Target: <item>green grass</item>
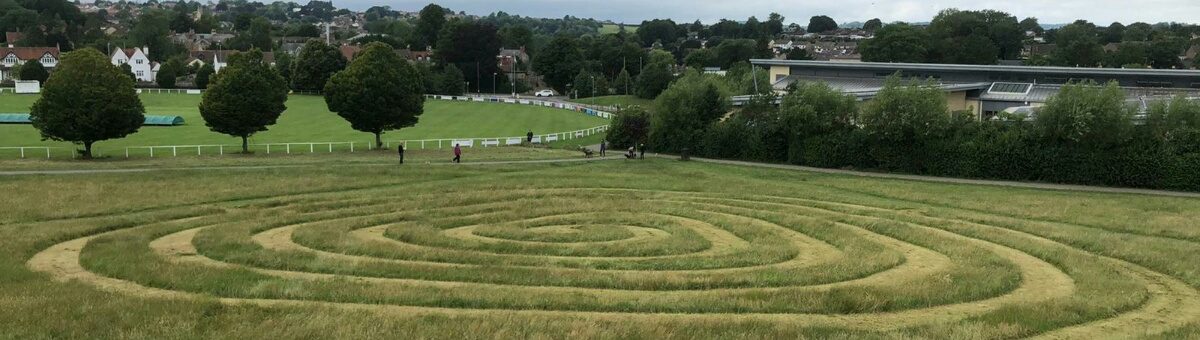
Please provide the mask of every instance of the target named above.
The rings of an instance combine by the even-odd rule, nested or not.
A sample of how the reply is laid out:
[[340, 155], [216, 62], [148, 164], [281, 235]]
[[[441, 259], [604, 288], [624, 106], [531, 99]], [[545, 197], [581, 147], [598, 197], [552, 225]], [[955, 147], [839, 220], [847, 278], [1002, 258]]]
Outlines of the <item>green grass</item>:
[[[619, 32], [620, 25], [614, 24], [604, 24], [598, 31], [598, 33], [603, 34], [615, 34]], [[626, 32], [631, 34], [636, 32], [639, 26], [635, 25], [625, 25]]]
[[632, 95], [613, 95], [609, 96], [601, 96], [597, 97], [576, 99], [572, 100], [574, 102], [592, 105], [609, 106], [631, 106], [635, 105], [645, 107], [647, 107], [653, 103], [653, 100], [639, 98]]
[[[1200, 235], [1199, 199], [1058, 191], [917, 182], [685, 162], [664, 159], [446, 166], [443, 154], [415, 154], [432, 162], [384, 167], [388, 155], [343, 153], [334, 155], [213, 157], [227, 165], [293, 165], [285, 167], [86, 174], [63, 176], [0, 176], [0, 287], [0, 329], [10, 338], [382, 338], [921, 338], [1007, 339], [1039, 335], [1067, 338], [1194, 338], [1200, 335]], [[470, 149], [472, 157], [517, 160], [574, 155], [564, 150], [524, 148]], [[100, 163], [103, 167], [144, 166], [152, 160]], [[155, 162], [192, 165], [199, 157]], [[15, 162], [28, 169], [59, 163]]]
[[[522, 105], [427, 100], [424, 113], [416, 126], [384, 134], [385, 140], [521, 136], [530, 130], [537, 134], [568, 131], [605, 125], [606, 120], [565, 110]], [[95, 146], [102, 154], [123, 156], [125, 147], [134, 146], [220, 144], [240, 145], [239, 139], [209, 131], [197, 109], [200, 96], [180, 94], [142, 94], [141, 98], [149, 115], [181, 115], [186, 121], [186, 125], [171, 127], [144, 127], [138, 132], [125, 138], [100, 142]], [[348, 122], [328, 111], [323, 99], [317, 96], [292, 95], [287, 103], [288, 109], [274, 126], [252, 138], [252, 143], [321, 142], [357, 142], [361, 148], [374, 139], [372, 135], [352, 130]], [[38, 131], [30, 125], [0, 125], [0, 146], [50, 146], [63, 147], [60, 157], [68, 157], [74, 146], [68, 143], [41, 141]], [[28, 111], [37, 96], [2, 94], [0, 98], [0, 112], [24, 113]], [[9, 158], [16, 155], [16, 151], [0, 149], [0, 157]], [[203, 152], [218, 152], [214, 149]], [[349, 146], [338, 146], [345, 149]]]

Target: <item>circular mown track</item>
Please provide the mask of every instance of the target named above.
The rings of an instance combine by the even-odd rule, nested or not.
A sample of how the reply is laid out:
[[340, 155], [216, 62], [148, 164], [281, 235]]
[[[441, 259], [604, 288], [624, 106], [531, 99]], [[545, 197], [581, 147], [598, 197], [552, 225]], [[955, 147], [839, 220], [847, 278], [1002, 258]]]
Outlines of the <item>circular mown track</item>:
[[[1200, 314], [1200, 296], [1186, 283], [1129, 262], [1103, 256], [1007, 225], [1007, 218], [977, 213], [949, 216], [918, 211], [798, 198], [654, 190], [573, 187], [441, 191], [413, 193], [396, 188], [301, 195], [255, 200], [184, 215], [164, 209], [149, 222], [59, 243], [35, 255], [26, 265], [61, 280], [79, 280], [116, 293], [167, 299], [216, 298], [228, 304], [343, 308], [383, 313], [494, 314], [557, 316], [638, 322], [643, 319], [727, 320], [731, 318], [782, 325], [884, 331], [1001, 321], [1011, 328], [992, 335], [1062, 338], [1131, 337], [1164, 332], [1194, 322]], [[1051, 330], [1034, 330], [1022, 322], [1052, 325]], [[1021, 319], [1036, 314], [1040, 321]]]

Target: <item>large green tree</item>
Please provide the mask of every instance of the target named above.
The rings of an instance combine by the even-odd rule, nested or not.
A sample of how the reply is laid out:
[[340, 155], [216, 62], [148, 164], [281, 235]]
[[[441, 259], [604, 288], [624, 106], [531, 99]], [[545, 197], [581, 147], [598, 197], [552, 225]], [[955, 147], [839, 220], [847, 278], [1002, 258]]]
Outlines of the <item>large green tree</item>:
[[197, 72], [194, 82], [195, 87], [199, 89], [206, 89], [210, 83], [211, 79], [215, 72], [211, 64], [206, 64], [201, 66]]
[[49, 73], [45, 69], [44, 65], [35, 59], [27, 62], [20, 66], [18, 76], [19, 79], [24, 80], [36, 80], [43, 84], [44, 84], [49, 77]]
[[812, 16], [806, 29], [808, 32], [815, 33], [821, 33], [830, 31], [838, 29], [838, 24], [831, 18], [827, 16], [821, 15], [816, 16]]
[[419, 12], [417, 22], [413, 49], [422, 50], [429, 46], [435, 44], [446, 20], [446, 9], [436, 4], [429, 4]]
[[31, 119], [34, 127], [38, 129], [44, 139], [71, 142], [84, 145], [80, 155], [86, 159], [92, 158], [92, 147], [95, 142], [116, 138], [121, 138], [138, 131], [144, 122], [144, 108], [135, 90], [133, 81], [128, 77], [103, 54], [96, 50], [88, 48], [64, 54], [55, 71], [44, 85], [41, 96], [31, 107]]
[[1097, 66], [1103, 61], [1104, 53], [1097, 34], [1097, 30], [1094, 24], [1083, 20], [1079, 20], [1057, 30], [1055, 36], [1057, 47], [1052, 58], [1053, 62], [1059, 65], [1068, 66], [1091, 67]]
[[641, 71], [637, 77], [635, 94], [640, 98], [649, 99], [653, 99], [669, 87], [674, 77], [671, 71], [672, 65], [660, 62], [647, 64]]
[[335, 73], [345, 68], [347, 62], [337, 48], [329, 45], [318, 39], [312, 39], [305, 44], [294, 62], [292, 73], [292, 87], [297, 90], [306, 91], [321, 91], [330, 77]]
[[863, 61], [876, 62], [907, 62], [914, 63], [926, 61], [929, 50], [930, 39], [928, 33], [921, 28], [902, 23], [897, 23], [885, 26], [877, 31], [874, 37], [863, 41], [858, 47]]
[[565, 35], [558, 35], [544, 46], [534, 60], [533, 69], [542, 76], [544, 81], [552, 88], [559, 93], [565, 93], [568, 85], [579, 70], [583, 58], [577, 40]]
[[945, 94], [934, 84], [902, 81], [897, 74], [886, 79], [884, 86], [870, 102], [866, 104], [861, 114], [861, 123], [866, 134], [872, 142], [871, 152], [873, 157], [879, 161], [884, 168], [916, 172], [923, 171], [932, 155], [928, 154], [928, 146], [940, 136], [950, 119]]
[[325, 100], [329, 109], [348, 121], [353, 129], [374, 134], [377, 148], [383, 148], [381, 136], [384, 132], [414, 126], [423, 112], [424, 94], [423, 85], [414, 67], [396, 54], [389, 45], [377, 42], [367, 45], [358, 57], [344, 70], [334, 75], [325, 87]]
[[288, 91], [286, 81], [264, 61], [262, 52], [258, 50], [231, 55], [229, 64], [213, 77], [212, 82], [204, 93], [198, 109], [206, 124], [212, 131], [242, 138], [242, 152], [249, 153], [248, 138], [258, 132], [267, 131], [269, 126], [274, 125], [285, 109]]
[[707, 127], [725, 115], [730, 107], [728, 94], [723, 91], [717, 80], [701, 74], [695, 70], [688, 70], [683, 78], [673, 84], [656, 99], [650, 119], [650, 144], [657, 150], [665, 152], [678, 152], [685, 148], [695, 151]]
[[489, 90], [494, 87], [492, 73], [498, 73], [497, 58], [501, 45], [496, 26], [488, 22], [478, 21], [454, 20], [444, 26], [436, 46], [435, 57], [444, 63], [456, 65], [467, 76], [465, 80], [469, 81], [476, 91], [481, 92], [485, 89]]

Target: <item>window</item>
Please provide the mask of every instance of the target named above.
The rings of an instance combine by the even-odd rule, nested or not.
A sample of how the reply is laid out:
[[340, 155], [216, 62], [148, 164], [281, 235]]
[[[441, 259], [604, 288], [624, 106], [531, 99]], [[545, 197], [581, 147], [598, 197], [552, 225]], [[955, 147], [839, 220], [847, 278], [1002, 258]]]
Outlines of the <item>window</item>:
[[990, 87], [988, 91], [990, 93], [998, 93], [1021, 94], [1027, 94], [1031, 88], [1032, 84], [1026, 83], [1011, 83], [997, 82]]
[[47, 54], [48, 55], [44, 55], [40, 62], [43, 64], [51, 64], [55, 63], [55, 59], [52, 56]]
[[139, 78], [144, 76], [144, 71], [140, 70], [136, 71], [136, 76], [139, 77]]
[[138, 59], [137, 61], [136, 59], [136, 64], [143, 64], [144, 60], [140, 59]]
[[15, 64], [17, 61], [17, 59], [15, 55], [10, 54], [4, 59], [4, 63], [9, 64]]
[[117, 59], [118, 66], [119, 65], [121, 65], [125, 63], [125, 60], [121, 59]]

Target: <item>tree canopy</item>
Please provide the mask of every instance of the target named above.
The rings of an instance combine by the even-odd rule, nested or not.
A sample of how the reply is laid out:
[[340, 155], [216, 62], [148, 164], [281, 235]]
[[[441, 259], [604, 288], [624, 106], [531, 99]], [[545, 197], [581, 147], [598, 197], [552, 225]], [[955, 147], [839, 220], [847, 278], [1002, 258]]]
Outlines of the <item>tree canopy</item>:
[[414, 67], [395, 53], [390, 46], [382, 43], [370, 43], [346, 69], [334, 75], [325, 87], [324, 97], [329, 109], [348, 121], [353, 129], [374, 134], [377, 147], [383, 147], [381, 135], [385, 132], [415, 125], [423, 112], [424, 92], [422, 83]]
[[72, 142], [83, 145], [82, 158], [92, 158], [92, 145], [98, 141], [124, 137], [137, 131], [144, 122], [144, 108], [135, 90], [133, 81], [128, 77], [103, 54], [96, 50], [88, 48], [64, 54], [58, 64], [56, 70], [44, 84], [41, 96], [33, 105], [30, 113], [33, 126], [39, 130], [43, 139]]
[[329, 45], [318, 39], [310, 39], [304, 46], [295, 60], [292, 72], [292, 85], [294, 89], [305, 91], [321, 91], [330, 77], [335, 73], [345, 68], [347, 62], [337, 48]]
[[213, 131], [241, 138], [243, 151], [248, 153], [248, 138], [258, 132], [267, 131], [269, 126], [274, 125], [285, 109], [288, 92], [287, 85], [283, 78], [265, 62], [261, 51], [255, 49], [249, 52], [237, 53], [230, 57], [229, 64], [214, 76], [203, 96], [199, 107], [199, 111], [207, 126]]

